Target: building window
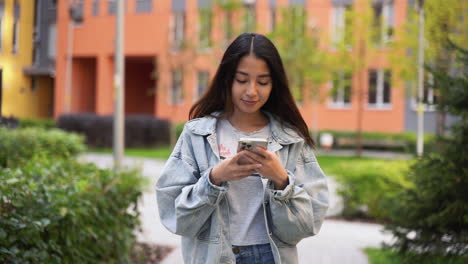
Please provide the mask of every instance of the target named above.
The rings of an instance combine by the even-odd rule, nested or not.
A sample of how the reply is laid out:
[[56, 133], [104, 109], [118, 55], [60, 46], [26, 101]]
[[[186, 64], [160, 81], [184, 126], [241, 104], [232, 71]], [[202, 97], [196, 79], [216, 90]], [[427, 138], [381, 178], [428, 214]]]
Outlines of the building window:
[[233, 21], [232, 23], [233, 17], [233, 12], [229, 10], [226, 10], [224, 25], [224, 42], [225, 46], [229, 45], [230, 42], [233, 37], [234, 32], [233, 25]]
[[394, 29], [394, 5], [392, 0], [384, 0], [380, 1], [375, 1], [372, 6], [374, 17], [374, 23], [373, 42], [378, 45], [384, 45], [393, 39]]
[[92, 14], [95, 16], [99, 15], [99, 1], [101, 0], [93, 0], [92, 7]]
[[332, 36], [332, 41], [334, 48], [343, 43], [347, 48], [351, 47], [351, 30], [346, 28], [346, 25], [350, 26], [352, 22], [351, 19], [351, 5], [339, 5], [332, 8], [332, 16], [331, 14], [332, 22], [331, 24], [332, 26], [331, 32]]
[[57, 5], [57, 0], [49, 0], [48, 3], [48, 8], [51, 9], [56, 9]]
[[12, 33], [13, 31], [12, 46], [12, 52], [13, 54], [17, 54], [19, 48], [19, 44], [20, 38], [19, 40], [20, 34], [20, 8], [19, 1], [15, 0], [17, 1], [14, 1], [14, 11], [13, 28]]
[[307, 16], [304, 7], [300, 5], [297, 5], [290, 7], [291, 14], [290, 21], [290, 27], [293, 32], [295, 36], [302, 37], [305, 32], [305, 28], [307, 19]]
[[31, 92], [33, 92], [33, 93], [37, 91], [37, 81], [35, 77], [33, 77], [35, 76], [31, 77]]
[[4, 8], [4, 2], [2, 1], [0, 1], [0, 52], [2, 51], [3, 37], [3, 28]]
[[352, 74], [348, 72], [340, 71], [333, 74], [331, 94], [330, 95], [330, 106], [334, 108], [346, 108], [350, 106], [351, 100], [351, 94]]
[[213, 14], [211, 10], [209, 9], [200, 9], [199, 18], [199, 48], [203, 50], [204, 49], [209, 48], [211, 45], [211, 40], [212, 20]]
[[175, 50], [179, 50], [183, 48], [184, 42], [185, 20], [185, 16], [184, 12], [174, 12], [172, 18], [172, 23], [171, 23], [173, 28], [172, 31], [172, 49]]
[[273, 32], [275, 30], [276, 26], [276, 9], [274, 8], [273, 7], [270, 11], [270, 32]]
[[209, 80], [209, 72], [205, 71], [199, 71], [197, 74], [197, 89], [195, 99], [198, 100], [208, 88]]
[[243, 31], [246, 32], [254, 32], [255, 30], [255, 23], [256, 17], [255, 12], [255, 3], [247, 3], [247, 1], [244, 5], [244, 25]]
[[369, 70], [369, 81], [368, 102], [368, 106], [372, 108], [387, 108], [391, 106], [391, 73], [389, 70], [385, 70], [379, 69], [381, 70]]
[[108, 14], [114, 14], [116, 13], [117, 5], [117, 1], [115, 0], [108, 0]]
[[84, 4], [84, 0], [75, 0], [73, 3], [72, 1], [73, 5], [70, 14], [71, 18], [75, 24], [80, 25], [78, 24], [82, 24], [83, 20], [83, 13], [84, 7], [83, 9]]
[[[436, 92], [434, 89], [434, 78], [432, 74], [427, 72], [426, 72], [425, 76], [425, 80], [427, 80], [424, 85], [423, 90], [423, 99], [422, 97], [424, 111], [435, 111], [436, 109], [437, 102], [438, 100]], [[411, 91], [412, 89], [412, 95], [411, 105], [413, 110], [417, 112], [418, 104], [418, 89], [417, 85], [413, 85]]]
[[151, 13], [152, 11], [152, 0], [136, 0], [136, 13]]
[[49, 58], [54, 60], [56, 56], [56, 25], [55, 23], [49, 25], [48, 36], [48, 56]]
[[182, 103], [183, 99], [183, 73], [181, 69], [177, 69], [179, 70], [174, 70], [172, 73], [172, 86], [170, 94], [170, 103], [173, 104], [178, 104]]

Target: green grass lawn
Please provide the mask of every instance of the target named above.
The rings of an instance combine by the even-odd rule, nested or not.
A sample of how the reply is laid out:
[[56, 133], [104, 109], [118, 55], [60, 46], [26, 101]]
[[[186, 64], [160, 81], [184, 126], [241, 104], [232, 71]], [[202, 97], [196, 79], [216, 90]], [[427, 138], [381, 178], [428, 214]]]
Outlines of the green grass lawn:
[[[142, 148], [134, 148], [126, 149], [125, 151], [125, 155], [127, 156], [140, 157], [148, 158], [167, 159], [170, 155], [172, 151], [172, 149], [168, 146], [164, 146], [166, 147], [154, 148], [150, 149]], [[112, 154], [112, 149], [89, 149], [88, 152], [99, 153], [108, 154]]]
[[[317, 159], [321, 167], [325, 173], [329, 175], [333, 175], [340, 174], [345, 164], [352, 164], [357, 161], [371, 164], [376, 161], [382, 161], [382, 159], [352, 157], [327, 156], [324, 156], [320, 155]], [[149, 158], [166, 159], [171, 155], [172, 149], [168, 146], [157, 148], [148, 149], [144, 148], [131, 148], [125, 150], [125, 155], [128, 156]], [[112, 153], [112, 149], [89, 149], [89, 152], [110, 154]]]
[[365, 251], [369, 259], [369, 264], [461, 264], [468, 263], [468, 257], [450, 257], [436, 256], [432, 256], [423, 260], [418, 260], [413, 257], [399, 255], [394, 251], [375, 248], [366, 248]]

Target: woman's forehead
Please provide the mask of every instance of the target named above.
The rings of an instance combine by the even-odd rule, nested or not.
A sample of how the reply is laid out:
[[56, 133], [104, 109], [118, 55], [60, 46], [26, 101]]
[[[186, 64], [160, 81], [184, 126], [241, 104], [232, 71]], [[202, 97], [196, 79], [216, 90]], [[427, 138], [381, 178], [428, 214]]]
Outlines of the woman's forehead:
[[264, 75], [268, 76], [270, 73], [268, 66], [265, 60], [259, 58], [252, 55], [248, 55], [241, 58], [241, 59], [235, 72], [244, 75]]

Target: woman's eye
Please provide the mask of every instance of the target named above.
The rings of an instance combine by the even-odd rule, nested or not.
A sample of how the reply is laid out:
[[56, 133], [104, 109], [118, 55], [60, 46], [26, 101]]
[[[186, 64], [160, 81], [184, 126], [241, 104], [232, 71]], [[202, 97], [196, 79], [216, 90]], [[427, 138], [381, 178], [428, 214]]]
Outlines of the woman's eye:
[[247, 83], [247, 80], [242, 80], [236, 79], [237, 82], [243, 84]]
[[269, 84], [269, 82], [258, 82], [259, 85], [265, 86]]

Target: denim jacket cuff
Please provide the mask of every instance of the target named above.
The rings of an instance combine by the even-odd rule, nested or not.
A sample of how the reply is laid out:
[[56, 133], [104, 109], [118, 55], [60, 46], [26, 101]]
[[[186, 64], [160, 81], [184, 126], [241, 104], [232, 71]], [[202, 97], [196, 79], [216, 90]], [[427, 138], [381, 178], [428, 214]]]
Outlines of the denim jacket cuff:
[[204, 183], [207, 188], [207, 194], [211, 205], [217, 205], [222, 197], [227, 192], [227, 188], [226, 183], [224, 183], [220, 186], [214, 184], [210, 181], [209, 177], [211, 170], [212, 169], [208, 169], [202, 176], [203, 179], [204, 177]]
[[268, 187], [269, 190], [272, 195], [272, 197], [278, 200], [284, 200], [289, 199], [292, 195], [294, 191], [295, 180], [295, 176], [291, 172], [287, 170], [288, 178], [289, 182], [287, 186], [286, 186], [284, 190], [275, 190], [272, 182], [270, 182], [270, 184]]

